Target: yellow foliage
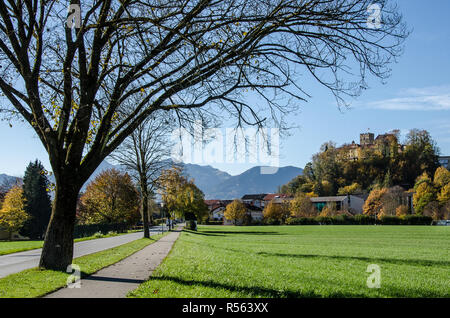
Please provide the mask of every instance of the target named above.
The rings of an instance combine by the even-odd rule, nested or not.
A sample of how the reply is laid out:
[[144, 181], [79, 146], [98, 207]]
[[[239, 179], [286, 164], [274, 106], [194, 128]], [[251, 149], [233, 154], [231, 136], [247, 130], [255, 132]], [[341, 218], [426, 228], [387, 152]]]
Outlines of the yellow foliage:
[[284, 202], [282, 203], [275, 203], [274, 200], [271, 200], [268, 205], [264, 208], [263, 213], [264, 218], [269, 219], [274, 219], [279, 220], [283, 222], [289, 217], [290, 213], [288, 204]]
[[8, 231], [10, 235], [14, 232], [19, 230], [30, 217], [25, 211], [25, 201], [23, 197], [23, 191], [22, 187], [18, 186], [13, 186], [5, 196], [0, 213], [0, 226]]
[[367, 215], [376, 215], [382, 212], [382, 207], [383, 203], [382, 200], [383, 196], [387, 193], [387, 189], [385, 188], [381, 188], [383, 189], [375, 189], [371, 191], [367, 199], [364, 204], [363, 209], [363, 213]]
[[404, 205], [401, 205], [396, 208], [396, 216], [401, 218], [407, 215], [409, 211], [409, 210], [408, 206]]
[[232, 220], [236, 224], [238, 220], [240, 220], [245, 216], [246, 212], [246, 208], [244, 204], [240, 201], [235, 199], [232, 203], [228, 204], [226, 208], [224, 213], [224, 217], [228, 220]]

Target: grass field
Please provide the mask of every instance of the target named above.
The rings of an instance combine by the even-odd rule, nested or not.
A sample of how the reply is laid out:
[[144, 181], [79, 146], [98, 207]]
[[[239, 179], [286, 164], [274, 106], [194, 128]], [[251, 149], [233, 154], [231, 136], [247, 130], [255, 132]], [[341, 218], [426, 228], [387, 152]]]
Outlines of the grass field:
[[[195, 297], [332, 297], [450, 297], [450, 227], [412, 226], [266, 226], [262, 227], [200, 226], [198, 232], [184, 231], [176, 243], [169, 256], [153, 275], [151, 279], [129, 294], [128, 297]], [[378, 264], [381, 269], [381, 288], [368, 288], [366, 283], [370, 273], [366, 271], [369, 264]]]
[[[42, 248], [44, 241], [0, 241], [0, 256], [13, 253], [25, 251], [29, 250]], [[121, 235], [137, 232], [138, 231], [129, 231], [126, 233], [106, 234], [101, 236], [97, 235], [75, 239], [74, 242], [78, 242], [83, 241], [95, 239]]]
[[[66, 286], [67, 278], [71, 275], [68, 273], [49, 270], [41, 270], [38, 268], [33, 268], [9, 275], [0, 279], [0, 298], [22, 298], [39, 297]], [[146, 246], [155, 242], [168, 233], [153, 235], [150, 239], [144, 238], [140, 239], [109, 249], [77, 258], [73, 259], [73, 264], [80, 266], [82, 277], [92, 274], [107, 266], [111, 265], [125, 258], [142, 249]]]

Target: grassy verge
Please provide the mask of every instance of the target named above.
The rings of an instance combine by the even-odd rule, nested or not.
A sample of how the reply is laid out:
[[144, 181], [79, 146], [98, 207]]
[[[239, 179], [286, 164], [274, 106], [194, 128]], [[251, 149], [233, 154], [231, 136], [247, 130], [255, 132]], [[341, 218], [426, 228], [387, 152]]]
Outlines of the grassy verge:
[[[263, 227], [199, 226], [199, 232], [184, 231], [176, 243], [169, 256], [154, 273], [151, 279], [129, 294], [128, 297], [177, 297], [196, 298], [219, 297], [253, 298], [262, 297], [276, 298], [293, 297], [450, 297], [450, 228], [425, 226], [267, 226]], [[380, 288], [368, 288], [367, 283], [370, 273], [366, 272], [370, 264], [379, 265], [381, 282]]]
[[[47, 270], [41, 270], [37, 268], [33, 268], [18, 273], [12, 274], [0, 279], [0, 297], [5, 298], [20, 298], [39, 297], [49, 293], [65, 286], [68, 278], [70, 274], [62, 272]], [[153, 243], [165, 235], [158, 234], [148, 239], [140, 239], [106, 250], [77, 258], [73, 260], [73, 264], [79, 265], [82, 272], [82, 277], [88, 275], [92, 274], [107, 266], [111, 265], [123, 259], [140, 250], [146, 246]]]
[[[43, 244], [43, 241], [0, 241], [0, 256], [13, 253], [25, 251], [29, 250], [42, 248]], [[74, 240], [74, 242], [86, 241], [100, 238], [104, 238], [134, 233], [140, 231], [133, 230], [126, 233], [120, 233], [100, 235], [99, 234], [87, 237], [79, 238]]]

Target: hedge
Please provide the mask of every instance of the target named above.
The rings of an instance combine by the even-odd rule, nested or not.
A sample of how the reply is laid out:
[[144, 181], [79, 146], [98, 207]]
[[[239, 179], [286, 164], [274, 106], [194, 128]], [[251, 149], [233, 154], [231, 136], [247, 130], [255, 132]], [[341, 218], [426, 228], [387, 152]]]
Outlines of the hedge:
[[131, 225], [124, 223], [105, 223], [103, 224], [96, 224], [80, 225], [76, 225], [74, 229], [74, 238], [79, 238], [91, 236], [100, 231], [102, 234], [106, 234], [111, 231], [114, 231], [118, 233], [123, 233], [131, 229]]
[[376, 220], [373, 216], [363, 215], [350, 216], [344, 215], [332, 217], [298, 218], [289, 218], [285, 221], [287, 225], [371, 225], [375, 224], [384, 225], [431, 225], [433, 221], [431, 217], [427, 216], [415, 215], [409, 215], [402, 218], [394, 216], [385, 216], [381, 218]]

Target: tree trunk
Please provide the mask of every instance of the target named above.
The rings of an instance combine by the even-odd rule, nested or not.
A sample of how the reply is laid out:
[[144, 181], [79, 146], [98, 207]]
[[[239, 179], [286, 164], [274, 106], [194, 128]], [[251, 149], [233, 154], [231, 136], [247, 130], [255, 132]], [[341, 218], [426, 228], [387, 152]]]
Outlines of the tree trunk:
[[144, 238], [150, 238], [149, 226], [148, 209], [148, 188], [147, 183], [145, 179], [145, 176], [141, 176], [141, 184], [142, 204], [141, 202], [142, 213], [144, 232]]
[[66, 271], [68, 265], [72, 264], [73, 252], [73, 237], [76, 213], [77, 200], [80, 188], [74, 185], [71, 180], [62, 178], [64, 181], [58, 182], [57, 180], [54, 202], [53, 201], [52, 213], [46, 233], [39, 266], [43, 268], [62, 271]]

